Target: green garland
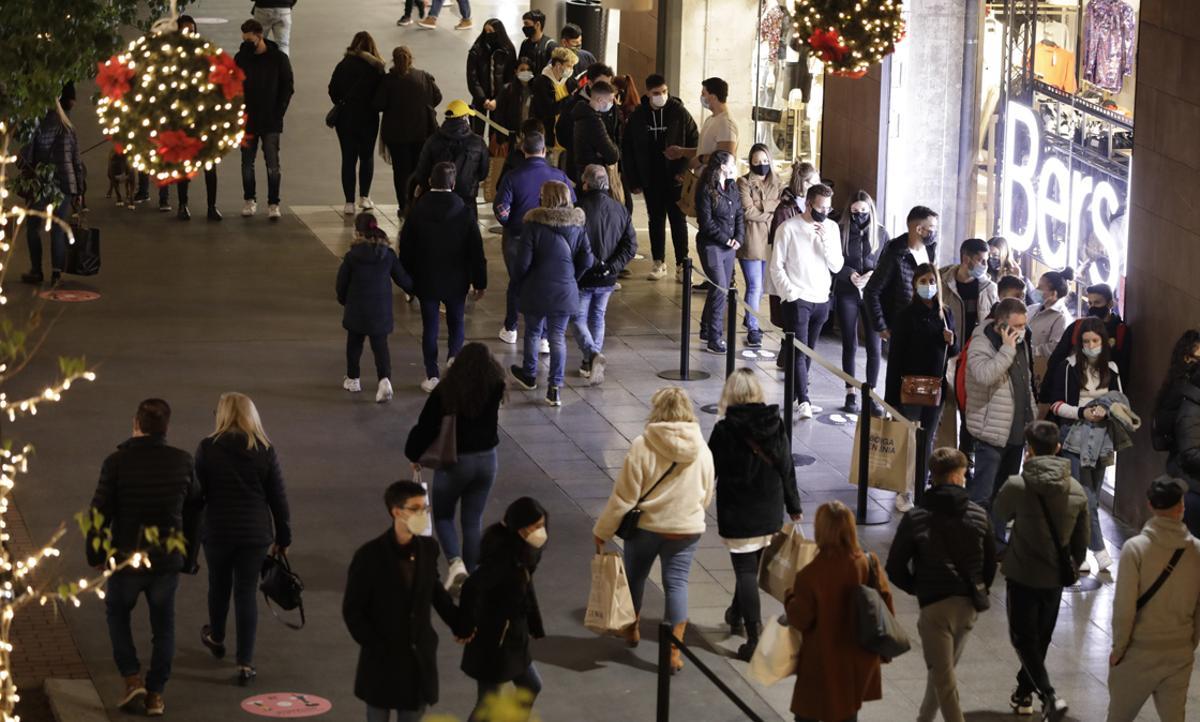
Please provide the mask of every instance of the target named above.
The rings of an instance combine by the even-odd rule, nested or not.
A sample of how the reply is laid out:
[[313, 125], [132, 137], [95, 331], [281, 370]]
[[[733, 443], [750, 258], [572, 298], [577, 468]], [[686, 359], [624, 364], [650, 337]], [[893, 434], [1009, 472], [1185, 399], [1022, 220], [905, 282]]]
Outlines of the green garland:
[[903, 0], [796, 0], [793, 26], [794, 34], [793, 47], [798, 50], [806, 45], [825, 63], [828, 71], [836, 75], [860, 77], [873, 65], [894, 51], [895, 45], [905, 36], [905, 23], [902, 17]]

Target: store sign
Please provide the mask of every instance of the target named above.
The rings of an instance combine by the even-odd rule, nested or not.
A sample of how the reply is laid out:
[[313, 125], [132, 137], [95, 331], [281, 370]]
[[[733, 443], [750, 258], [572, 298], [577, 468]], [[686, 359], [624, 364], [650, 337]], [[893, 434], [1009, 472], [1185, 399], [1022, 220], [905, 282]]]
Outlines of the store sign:
[[[1090, 264], [1090, 283], [1106, 283], [1116, 289], [1125, 271], [1128, 238], [1109, 221], [1124, 203], [1117, 188], [1110, 182], [1070, 170], [1061, 158], [1042, 153], [1042, 130], [1040, 120], [1032, 107], [1009, 101], [1006, 111], [1004, 150], [1001, 184], [1001, 232], [1014, 250], [1025, 252], [1037, 245], [1042, 260], [1051, 267], [1060, 269], [1077, 262], [1084, 220], [1089, 218], [1093, 234], [1100, 243], [1109, 262], [1106, 276], [1097, 263]], [[1062, 224], [1066, 232], [1065, 242], [1055, 242], [1055, 224]], [[1015, 150], [1028, 147], [1027, 155], [1019, 158]], [[1025, 202], [1016, 204], [1017, 191]]]

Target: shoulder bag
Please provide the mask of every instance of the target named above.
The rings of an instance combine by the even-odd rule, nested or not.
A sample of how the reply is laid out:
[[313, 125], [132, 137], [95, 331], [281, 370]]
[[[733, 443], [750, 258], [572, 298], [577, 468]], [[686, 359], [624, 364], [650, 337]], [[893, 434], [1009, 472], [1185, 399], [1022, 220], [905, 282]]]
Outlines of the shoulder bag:
[[677, 467], [677, 462], [672, 462], [667, 470], [646, 493], [641, 496], [633, 508], [625, 513], [615, 535], [624, 540], [628, 540], [637, 530], [642, 512], [640, 506], [650, 495], [672, 472]]
[[893, 659], [908, 651], [912, 647], [907, 634], [897, 621], [878, 590], [878, 560], [873, 554], [868, 554], [869, 576], [867, 582], [858, 586], [854, 594], [854, 607], [856, 622], [857, 641], [860, 647], [866, 651], [886, 659]]
[[[299, 576], [292, 571], [286, 557], [282, 554], [270, 555], [264, 560], [260, 572], [261, 583], [259, 587], [273, 616], [290, 628], [296, 630], [302, 629], [306, 622], [302, 599], [303, 583]], [[297, 624], [281, 619], [273, 607], [277, 606], [285, 610], [299, 609], [301, 623]]]
[[455, 414], [446, 414], [442, 416], [440, 430], [438, 435], [422, 454], [417, 463], [423, 467], [434, 469], [443, 469], [457, 464], [457, 431]]
[[1136, 609], [1141, 610], [1154, 596], [1168, 579], [1185, 551], [1187, 547], [1182, 547], [1175, 550], [1165, 568], [1154, 582], [1136, 601]]
[[1070, 587], [1078, 581], [1073, 560], [1068, 546], [1061, 543], [1057, 529], [1044, 498], [1039, 495], [1035, 494], [1037, 498], [1052, 536], [1057, 556], [1057, 565], [1059, 569], [1059, 581], [1062, 587]]
[[901, 379], [901, 404], [931, 407], [940, 405], [942, 398], [942, 387], [944, 379], [940, 377], [913, 375], [903, 375]]

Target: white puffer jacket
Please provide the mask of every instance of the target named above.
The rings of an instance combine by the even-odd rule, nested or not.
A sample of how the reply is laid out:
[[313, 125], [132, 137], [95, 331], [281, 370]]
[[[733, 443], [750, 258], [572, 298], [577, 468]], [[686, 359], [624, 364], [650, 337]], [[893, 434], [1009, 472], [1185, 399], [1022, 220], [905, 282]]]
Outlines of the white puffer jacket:
[[[966, 428], [975, 438], [997, 447], [1007, 446], [1013, 419], [1014, 409], [1013, 388], [1008, 374], [1018, 352], [1026, 354], [1032, 376], [1032, 357], [1027, 338], [1015, 348], [1002, 344], [988, 332], [994, 327], [994, 320], [979, 325], [973, 335], [968, 351], [966, 389], [967, 393], [966, 414]], [[1025, 390], [1029, 396], [1030, 409], [1038, 408], [1031, 387]]]

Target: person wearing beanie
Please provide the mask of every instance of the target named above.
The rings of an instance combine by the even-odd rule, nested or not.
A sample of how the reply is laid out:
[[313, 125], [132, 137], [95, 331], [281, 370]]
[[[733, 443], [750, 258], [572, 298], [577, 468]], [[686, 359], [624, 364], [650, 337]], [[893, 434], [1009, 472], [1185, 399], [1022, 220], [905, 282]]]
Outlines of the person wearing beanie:
[[1121, 553], [1112, 614], [1112, 651], [1110, 657], [1108, 722], [1133, 722], [1146, 702], [1152, 696], [1159, 719], [1174, 722], [1185, 721], [1189, 682], [1194, 664], [1194, 652], [1200, 639], [1200, 544], [1183, 525], [1185, 482], [1165, 475], [1151, 482], [1147, 495], [1151, 517], [1139, 534], [1126, 541]]
[[486, 178], [491, 165], [486, 142], [470, 128], [469, 119], [478, 115], [463, 101], [457, 98], [447, 105], [442, 126], [425, 142], [413, 172], [414, 181], [409, 191], [410, 198], [428, 189], [428, 182], [435, 164], [440, 161], [449, 161], [454, 163], [456, 170], [456, 180], [454, 191], [464, 202], [473, 219], [477, 219], [477, 197], [480, 183]]

